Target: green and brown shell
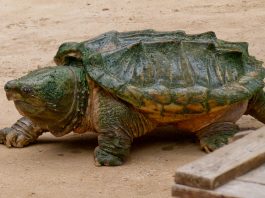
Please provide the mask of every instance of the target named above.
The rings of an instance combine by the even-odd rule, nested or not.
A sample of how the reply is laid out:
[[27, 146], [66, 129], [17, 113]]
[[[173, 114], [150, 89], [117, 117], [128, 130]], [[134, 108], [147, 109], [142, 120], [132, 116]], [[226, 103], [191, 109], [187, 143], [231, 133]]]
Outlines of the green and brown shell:
[[265, 73], [261, 62], [248, 54], [248, 44], [241, 42], [229, 42], [217, 39], [213, 32], [208, 32], [196, 35], [188, 35], [181, 31], [169, 32], [158, 32], [151, 30], [128, 32], [123, 33], [115, 32], [109, 32], [90, 40], [79, 43], [65, 43], [61, 45], [55, 57], [55, 62], [59, 65], [67, 65], [78, 64], [85, 67], [89, 77], [106, 90], [116, 96], [129, 103], [140, 110], [152, 114], [176, 115], [177, 114], [201, 114], [213, 111], [223, 106], [250, 99], [254, 94], [264, 86], [263, 80]]

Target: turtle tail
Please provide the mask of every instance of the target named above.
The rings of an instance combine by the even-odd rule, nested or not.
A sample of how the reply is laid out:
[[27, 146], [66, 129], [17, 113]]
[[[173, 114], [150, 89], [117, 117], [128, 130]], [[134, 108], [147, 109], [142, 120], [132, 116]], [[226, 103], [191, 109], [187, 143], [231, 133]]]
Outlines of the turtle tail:
[[265, 91], [264, 93], [263, 89], [261, 89], [250, 99], [248, 107], [246, 114], [248, 114], [252, 116], [258, 120], [265, 124]]

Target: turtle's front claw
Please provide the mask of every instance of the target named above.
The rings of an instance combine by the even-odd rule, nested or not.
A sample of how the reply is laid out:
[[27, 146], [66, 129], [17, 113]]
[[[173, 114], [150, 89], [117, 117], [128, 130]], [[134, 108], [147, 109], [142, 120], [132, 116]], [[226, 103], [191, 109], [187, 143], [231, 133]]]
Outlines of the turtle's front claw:
[[4, 128], [0, 130], [0, 144], [5, 144], [6, 140], [6, 137], [8, 133], [13, 129], [11, 128]]
[[1, 130], [0, 131], [0, 143], [5, 145], [10, 148], [11, 147], [17, 147], [21, 148], [21, 147], [25, 146], [30, 143], [29, 138], [26, 137], [23, 133], [12, 128], [5, 128]]
[[209, 147], [205, 145], [206, 146], [201, 146], [201, 149], [207, 153], [213, 152], [212, 151]]
[[14, 124], [9, 128], [5, 128], [0, 130], [0, 144], [4, 144], [8, 147], [16, 147], [20, 148], [25, 146], [36, 141], [39, 136], [46, 131], [35, 125], [28, 119], [24, 117], [22, 117]]

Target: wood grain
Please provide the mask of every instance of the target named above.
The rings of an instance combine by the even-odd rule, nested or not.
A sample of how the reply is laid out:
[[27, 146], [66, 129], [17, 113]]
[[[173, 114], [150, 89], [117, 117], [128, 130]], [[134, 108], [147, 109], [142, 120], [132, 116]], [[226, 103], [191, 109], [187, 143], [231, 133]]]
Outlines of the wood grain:
[[183, 185], [175, 184], [172, 189], [172, 196], [184, 198], [264, 198], [265, 196], [265, 185], [243, 181], [234, 180], [226, 184], [212, 191], [213, 190], [208, 190], [191, 187], [185, 186]]
[[181, 184], [193, 187], [208, 189], [213, 189], [225, 183], [238, 176], [240, 176], [250, 170], [257, 167], [262, 164], [265, 160], [265, 127], [263, 127], [230, 144], [221, 148], [210, 154], [202, 158], [177, 169], [175, 176], [175, 181], [177, 184]]
[[264, 164], [258, 168], [253, 170], [246, 174], [237, 178], [236, 179], [236, 180], [241, 181], [245, 181], [247, 182], [260, 184], [265, 186], [265, 164]]
[[222, 186], [213, 191], [219, 194], [228, 195], [243, 198], [264, 198], [265, 196], [265, 185], [250, 182], [246, 181], [233, 180]]
[[196, 188], [183, 185], [177, 184], [175, 184], [172, 188], [172, 195], [173, 197], [184, 198], [240, 198], [235, 196], [229, 195], [225, 195], [222, 193], [217, 192], [213, 191]]

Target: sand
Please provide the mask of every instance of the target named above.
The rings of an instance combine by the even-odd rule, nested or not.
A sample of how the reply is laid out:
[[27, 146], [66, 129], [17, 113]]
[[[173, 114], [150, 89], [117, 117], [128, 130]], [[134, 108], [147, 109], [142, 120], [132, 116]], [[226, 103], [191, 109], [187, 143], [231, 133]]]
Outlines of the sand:
[[[249, 52], [260, 60], [265, 61], [265, 0], [222, 0], [218, 1], [206, 0], [164, 0], [127, 0], [123, 1], [113, 0], [56, 0], [0, 0], [0, 32], [0, 87], [9, 80], [23, 75], [29, 71], [41, 67], [54, 65], [53, 58], [59, 45], [66, 41], [83, 41], [104, 32], [112, 30], [124, 31], [146, 29], [154, 29], [163, 31], [176, 30], [183, 30], [191, 34], [214, 30], [219, 38], [231, 41], [249, 41]], [[93, 150], [97, 143], [96, 135], [91, 134], [77, 135], [72, 133], [62, 138], [54, 138], [51, 134], [46, 134], [40, 138], [37, 144], [21, 149], [8, 149], [0, 144], [0, 197], [81, 197], [170, 197], [174, 171], [177, 167], [205, 155], [194, 140], [187, 136], [175, 133], [161, 128], [159, 131], [150, 135], [136, 140], [133, 145], [131, 155], [126, 163], [119, 167], [94, 167]], [[1, 128], [9, 126], [20, 117], [12, 103], [6, 100], [3, 88], [0, 88], [0, 124]], [[241, 129], [257, 128], [263, 125], [249, 116], [244, 116], [239, 122]]]

